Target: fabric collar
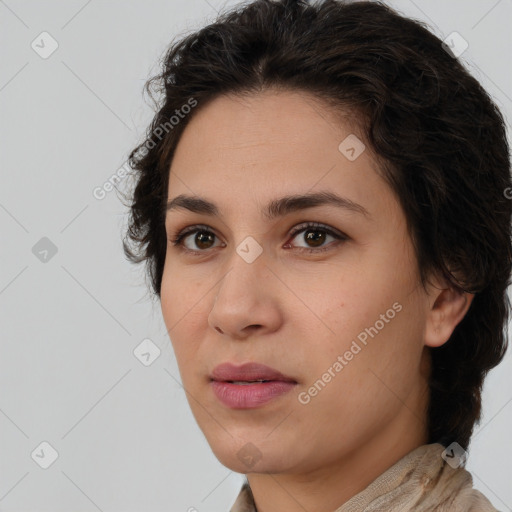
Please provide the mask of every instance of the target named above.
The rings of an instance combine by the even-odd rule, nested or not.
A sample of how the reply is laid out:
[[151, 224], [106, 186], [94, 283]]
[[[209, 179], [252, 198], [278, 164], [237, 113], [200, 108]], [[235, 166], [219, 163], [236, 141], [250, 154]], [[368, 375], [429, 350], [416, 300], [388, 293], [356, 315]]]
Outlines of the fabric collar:
[[[462, 466], [454, 468], [441, 457], [445, 447], [437, 442], [420, 446], [406, 455], [378, 477], [363, 490], [338, 508], [334, 512], [470, 512], [498, 512], [484, 495], [472, 487], [472, 475]], [[258, 512], [249, 484], [245, 482], [230, 512]]]

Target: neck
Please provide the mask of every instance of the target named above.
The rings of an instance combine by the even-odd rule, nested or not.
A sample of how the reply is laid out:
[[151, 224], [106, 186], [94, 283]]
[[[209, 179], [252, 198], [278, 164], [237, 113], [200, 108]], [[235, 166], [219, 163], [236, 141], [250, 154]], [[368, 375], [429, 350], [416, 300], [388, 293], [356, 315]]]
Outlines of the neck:
[[247, 476], [258, 512], [303, 512], [307, 511], [324, 512], [332, 512], [363, 490], [374, 480], [411, 451], [427, 443], [428, 438], [426, 424], [419, 418], [424, 418], [425, 402], [420, 409], [424, 412], [421, 416], [405, 405], [392, 423], [388, 424], [384, 431], [380, 430], [374, 437], [362, 440], [358, 447], [329, 466], [314, 468], [306, 474], [284, 473], [254, 473]]

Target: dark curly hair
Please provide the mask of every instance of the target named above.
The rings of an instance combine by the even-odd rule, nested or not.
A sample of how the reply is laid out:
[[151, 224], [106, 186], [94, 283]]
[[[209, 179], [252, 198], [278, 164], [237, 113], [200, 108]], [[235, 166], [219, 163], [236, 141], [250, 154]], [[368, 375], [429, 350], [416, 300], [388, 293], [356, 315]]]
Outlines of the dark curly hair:
[[511, 185], [508, 141], [503, 116], [488, 94], [441, 41], [423, 23], [406, 18], [380, 2], [326, 0], [311, 4], [304, 0], [257, 0], [238, 6], [220, 15], [215, 22], [171, 44], [165, 55], [161, 73], [147, 81], [145, 89], [153, 100], [155, 91], [164, 96], [144, 139], [130, 154], [128, 161], [137, 183], [129, 200], [129, 225], [123, 241], [125, 255], [134, 263], [145, 262], [153, 293], [159, 298], [166, 251], [165, 212], [170, 165], [182, 132], [194, 114], [209, 101], [225, 93], [248, 94], [271, 88], [310, 92], [333, 109], [348, 108], [362, 124], [364, 136], [379, 161], [381, 171], [402, 206], [418, 261], [422, 286], [435, 274], [444, 276], [455, 290], [476, 294], [469, 309], [445, 345], [430, 349], [432, 361], [428, 415], [429, 443], [438, 442], [446, 446], [454, 440], [467, 449], [475, 423], [481, 419], [481, 395], [484, 376], [503, 359], [506, 349], [510, 305], [507, 293], [511, 269], [511, 200], [506, 197]]

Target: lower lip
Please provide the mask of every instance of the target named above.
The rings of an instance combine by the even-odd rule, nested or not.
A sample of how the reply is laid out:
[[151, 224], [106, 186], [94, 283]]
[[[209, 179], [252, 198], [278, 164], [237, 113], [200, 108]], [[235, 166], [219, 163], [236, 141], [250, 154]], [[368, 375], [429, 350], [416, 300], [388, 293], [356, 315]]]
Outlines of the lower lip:
[[267, 403], [273, 399], [283, 395], [290, 391], [296, 384], [295, 382], [273, 381], [250, 384], [244, 385], [218, 381], [211, 381], [213, 391], [219, 400], [225, 405], [231, 408], [238, 409], [242, 409], [255, 408]]

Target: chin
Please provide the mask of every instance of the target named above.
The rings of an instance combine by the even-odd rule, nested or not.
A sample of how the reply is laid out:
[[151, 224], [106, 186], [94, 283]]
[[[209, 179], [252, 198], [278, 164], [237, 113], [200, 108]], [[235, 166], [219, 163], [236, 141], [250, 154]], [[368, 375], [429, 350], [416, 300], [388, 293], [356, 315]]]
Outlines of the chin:
[[252, 437], [248, 435], [242, 437], [234, 438], [226, 435], [225, 442], [212, 442], [208, 441], [214, 454], [221, 464], [235, 472], [244, 474], [253, 472], [256, 473], [278, 473], [288, 469], [291, 465], [288, 459], [283, 452], [283, 443], [276, 437], [273, 442], [261, 440], [257, 440], [257, 436]]
[[237, 453], [223, 453], [215, 454], [217, 458], [222, 465], [235, 472], [243, 474], [252, 473], [280, 473], [286, 470], [287, 466], [283, 463], [282, 455], [276, 454], [270, 458], [269, 455], [262, 455], [261, 458], [255, 457], [251, 460], [251, 456], [247, 454], [241, 455], [241, 456], [246, 459], [243, 463], [239, 458]]

